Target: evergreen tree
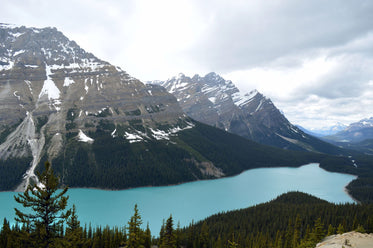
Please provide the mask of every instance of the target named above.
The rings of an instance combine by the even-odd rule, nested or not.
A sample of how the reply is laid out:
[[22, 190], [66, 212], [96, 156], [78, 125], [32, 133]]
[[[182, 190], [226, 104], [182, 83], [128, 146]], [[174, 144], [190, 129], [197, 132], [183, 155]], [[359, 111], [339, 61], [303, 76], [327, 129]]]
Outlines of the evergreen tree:
[[143, 242], [144, 244], [143, 236], [143, 232], [140, 227], [142, 223], [141, 217], [138, 210], [137, 204], [135, 204], [134, 211], [134, 215], [133, 215], [128, 223], [128, 236], [126, 244], [127, 248], [143, 248]]
[[315, 244], [321, 240], [325, 235], [324, 227], [320, 217], [316, 220], [313, 232], [311, 236], [312, 241], [316, 243]]
[[175, 232], [175, 244], [177, 248], [181, 246], [181, 232], [180, 223], [179, 221]]
[[159, 247], [162, 243], [164, 238], [165, 230], [165, 221], [163, 218], [162, 223], [159, 235], [158, 245]]
[[82, 227], [80, 225], [80, 221], [78, 221], [78, 218], [76, 214], [76, 208], [74, 204], [73, 206], [70, 218], [67, 220], [67, 224], [65, 236], [68, 242], [69, 242], [68, 246], [73, 248], [78, 247], [82, 247], [82, 243], [83, 231]]
[[328, 229], [327, 236], [333, 235], [335, 232], [335, 228], [330, 224], [329, 223]]
[[282, 236], [280, 230], [277, 230], [275, 241], [275, 243], [274, 247], [277, 248], [281, 248], [283, 247], [283, 243]]
[[216, 242], [214, 247], [219, 248], [223, 248], [223, 243], [221, 237], [221, 235], [219, 235]]
[[209, 239], [210, 241], [209, 235], [209, 231], [208, 226], [205, 220], [202, 225], [200, 234], [199, 238], [200, 246], [202, 248], [208, 248], [209, 246]]
[[234, 241], [232, 241], [228, 240], [228, 248], [238, 248], [238, 244]]
[[163, 236], [162, 241], [160, 244], [159, 248], [176, 248], [176, 241], [174, 233], [172, 215], [169, 215], [171, 216], [167, 219], [166, 224], [163, 231]]
[[345, 232], [343, 224], [340, 223], [338, 226], [337, 231], [338, 234], [343, 234]]
[[2, 228], [0, 234], [0, 247], [10, 247], [11, 243], [11, 230], [9, 224], [9, 223], [5, 217], [4, 220]]
[[144, 244], [145, 248], [150, 248], [151, 246], [151, 241], [152, 243], [151, 236], [151, 232], [149, 227], [149, 223], [147, 223], [147, 227], [144, 235]]
[[39, 184], [35, 185], [29, 185], [24, 193], [14, 197], [14, 199], [24, 207], [31, 209], [31, 213], [21, 211], [15, 208], [16, 216], [15, 220], [22, 223], [26, 228], [29, 234], [23, 235], [22, 241], [29, 242], [28, 247], [54, 247], [62, 239], [59, 239], [59, 231], [64, 222], [68, 219], [71, 213], [71, 210], [64, 211], [67, 205], [68, 196], [64, 196], [69, 188], [65, 187], [61, 192], [57, 192], [59, 183], [59, 179], [53, 173], [53, 171], [49, 162], [45, 162], [45, 169], [43, 173], [37, 173]]
[[294, 226], [294, 230], [292, 243], [292, 247], [297, 247], [299, 244], [301, 236], [300, 237], [301, 233], [301, 219], [299, 214], [298, 214], [295, 221]]
[[361, 225], [359, 224], [357, 228], [356, 227], [356, 232], [365, 233], [366, 233], [366, 232], [365, 228]]

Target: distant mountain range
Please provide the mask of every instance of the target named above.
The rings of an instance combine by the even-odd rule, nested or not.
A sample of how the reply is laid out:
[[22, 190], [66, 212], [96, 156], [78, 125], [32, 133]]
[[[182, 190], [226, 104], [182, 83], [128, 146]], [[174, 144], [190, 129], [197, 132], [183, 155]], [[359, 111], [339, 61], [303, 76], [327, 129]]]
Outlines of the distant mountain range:
[[325, 137], [325, 139], [338, 142], [351, 142], [355, 143], [363, 141], [369, 139], [373, 139], [373, 117], [365, 119], [364, 119], [357, 122], [351, 124], [341, 131], [333, 135], [332, 135]]
[[[234, 175], [250, 168], [282, 166], [297, 166], [311, 162], [320, 162], [331, 157], [322, 154], [288, 151], [262, 145], [238, 136], [193, 120], [184, 113], [176, 98], [159, 85], [145, 85], [119, 68], [99, 59], [81, 48], [55, 28], [29, 28], [0, 24], [0, 190], [23, 190], [31, 183], [37, 183], [36, 172], [42, 168], [44, 161], [49, 160], [62, 183], [74, 187], [91, 187], [117, 189], [142, 186], [175, 184], [189, 181]], [[202, 104], [191, 104], [191, 110], [196, 109], [217, 126], [241, 134], [251, 130], [247, 137], [257, 137], [265, 143], [269, 143], [272, 137], [277, 146], [302, 150], [317, 150], [309, 141], [321, 142], [306, 135], [288, 122], [273, 105], [271, 101], [255, 91], [248, 95], [241, 95], [233, 85], [213, 73], [203, 78], [194, 78], [193, 80], [205, 80], [209, 87], [196, 88], [194, 92], [201, 92], [200, 97], [194, 96], [191, 89], [190, 97], [210, 104], [207, 108]], [[173, 78], [178, 92], [184, 86], [186, 77]], [[331, 153], [338, 153], [330, 144], [323, 151], [331, 148]], [[343, 169], [353, 170], [351, 162]], [[220, 85], [225, 85], [225, 91], [220, 91]], [[329, 170], [333, 167], [328, 162]], [[214, 85], [220, 80], [218, 87]]]
[[326, 141], [344, 148], [356, 150], [369, 154], [373, 154], [373, 117], [367, 118], [351, 124], [341, 131], [329, 136], [321, 137]]
[[186, 114], [194, 119], [209, 125], [214, 126], [227, 131], [260, 143], [286, 149], [318, 152], [334, 154], [340, 154], [345, 153], [341, 149], [307, 134], [297, 127], [291, 124], [281, 112], [276, 107], [270, 99], [264, 96], [256, 90], [246, 93], [242, 93], [230, 80], [226, 80], [214, 72], [211, 72], [203, 77], [196, 75], [189, 77], [181, 73], [180, 74], [165, 81], [149, 81], [148, 84], [153, 85], [160, 85], [164, 87], [172, 94], [176, 97], [180, 105]]
[[332, 126], [329, 126], [317, 129], [318, 128], [314, 128], [309, 130], [305, 128], [298, 125], [295, 125], [299, 128], [306, 133], [307, 133], [316, 137], [322, 137], [336, 134], [337, 133], [344, 130], [344, 129], [348, 127], [342, 123], [339, 123], [338, 121], [338, 123]]

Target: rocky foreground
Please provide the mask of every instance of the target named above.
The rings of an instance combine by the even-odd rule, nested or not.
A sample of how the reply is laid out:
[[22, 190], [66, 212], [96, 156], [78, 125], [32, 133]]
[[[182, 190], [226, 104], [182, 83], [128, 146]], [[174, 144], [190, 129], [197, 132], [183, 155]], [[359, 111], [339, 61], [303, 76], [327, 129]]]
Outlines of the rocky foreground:
[[346, 248], [350, 247], [359, 248], [372, 248], [373, 246], [373, 233], [369, 234], [365, 234], [352, 231], [354, 232], [349, 232], [347, 233], [334, 235], [326, 237], [323, 241], [318, 244], [317, 244], [316, 248], [340, 248], [344, 247]]

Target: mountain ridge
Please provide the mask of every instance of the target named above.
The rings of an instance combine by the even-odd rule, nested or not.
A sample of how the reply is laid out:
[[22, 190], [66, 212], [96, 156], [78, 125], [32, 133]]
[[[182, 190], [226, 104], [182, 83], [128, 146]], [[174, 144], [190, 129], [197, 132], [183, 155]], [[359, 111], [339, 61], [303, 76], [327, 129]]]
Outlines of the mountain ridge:
[[[197, 180], [216, 178], [239, 173], [247, 169], [269, 166], [298, 166], [311, 162], [321, 161], [325, 156], [307, 153], [287, 151], [261, 145], [215, 128], [196, 122], [185, 115], [174, 96], [168, 93], [163, 87], [155, 85], [145, 85], [119, 68], [97, 58], [92, 54], [85, 51], [55, 28], [42, 28], [10, 27], [2, 25], [0, 29], [0, 184], [0, 190], [23, 190], [30, 184], [37, 183], [36, 172], [41, 170], [43, 162], [49, 160], [61, 179], [61, 183], [74, 187], [91, 187], [117, 189], [154, 185], [165, 185]], [[210, 74], [211, 80], [219, 79], [216, 75]]]
[[214, 72], [211, 72], [202, 77], [197, 74], [192, 77], [188, 77], [181, 73], [164, 81], [149, 81], [146, 83], [161, 85], [176, 97], [182, 108], [187, 115], [206, 124], [220, 128], [227, 131], [255, 141], [262, 144], [274, 146], [287, 149], [337, 154], [342, 154], [345, 152], [337, 147], [313, 137], [305, 133], [297, 127], [291, 124], [281, 112], [276, 107], [271, 100], [256, 90], [246, 93], [241, 93], [231, 80], [226, 80]]

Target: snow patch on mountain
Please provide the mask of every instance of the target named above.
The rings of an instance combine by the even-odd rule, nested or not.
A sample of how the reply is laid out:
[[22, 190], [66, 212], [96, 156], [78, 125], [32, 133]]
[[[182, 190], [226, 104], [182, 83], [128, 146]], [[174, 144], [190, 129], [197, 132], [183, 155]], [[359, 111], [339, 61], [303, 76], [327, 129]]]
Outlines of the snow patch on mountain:
[[131, 143], [143, 141], [143, 137], [141, 137], [141, 136], [137, 134], [133, 134], [126, 132], [125, 133], [124, 138], [126, 138]]
[[73, 80], [69, 77], [65, 77], [64, 83], [63, 86], [66, 87], [70, 86], [70, 85], [75, 83], [74, 80]]
[[248, 93], [238, 92], [237, 91], [234, 95], [233, 93], [233, 100], [235, 105], [239, 107], [241, 107], [251, 102], [258, 93], [258, 91], [257, 90], [253, 90]]
[[59, 98], [60, 96], [60, 91], [57, 87], [53, 81], [51, 77], [52, 74], [51, 69], [52, 68], [47, 65], [46, 66], [46, 74], [47, 78], [44, 82], [43, 88], [42, 89], [39, 95], [39, 99], [40, 98], [44, 95], [47, 95], [49, 100], [54, 100]]
[[78, 139], [78, 141], [84, 142], [92, 144], [94, 141], [94, 139], [93, 139], [88, 136], [80, 129], [79, 128], [79, 132], [77, 137]]

